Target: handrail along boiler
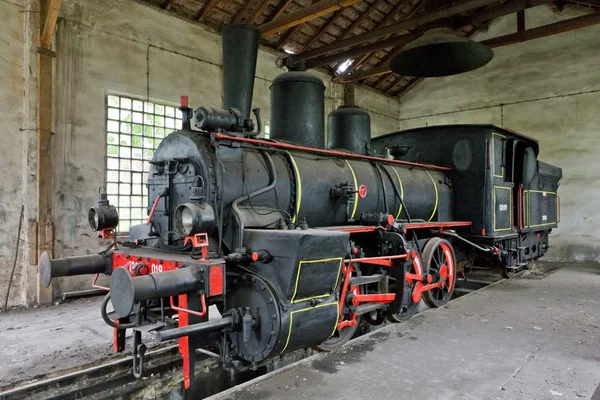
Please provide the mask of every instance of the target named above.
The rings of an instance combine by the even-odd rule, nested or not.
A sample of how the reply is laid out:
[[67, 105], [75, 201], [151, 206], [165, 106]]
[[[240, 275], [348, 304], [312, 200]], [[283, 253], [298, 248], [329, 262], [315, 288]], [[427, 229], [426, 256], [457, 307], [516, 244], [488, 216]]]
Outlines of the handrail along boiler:
[[[193, 111], [182, 96], [183, 128], [166, 136], [154, 154], [147, 183], [149, 198], [147, 223], [131, 226], [129, 240], [115, 241], [100, 254], [51, 260], [46, 253], [40, 258], [40, 279], [47, 286], [53, 277], [88, 274], [101, 274], [111, 275], [109, 291], [102, 305], [102, 317], [114, 330], [115, 351], [124, 351], [126, 329], [133, 329], [132, 347], [135, 376], [143, 375], [143, 331], [155, 332], [158, 341], [178, 340], [184, 363], [184, 381], [187, 389], [194, 374], [195, 349], [217, 347], [224, 364], [254, 369], [273, 357], [303, 348], [336, 349], [352, 337], [362, 319], [372, 324], [405, 321], [415, 314], [421, 300], [436, 308], [451, 300], [457, 274], [468, 269], [473, 262], [499, 267], [507, 277], [547, 251], [549, 231], [557, 225], [559, 212], [556, 191], [562, 170], [537, 161], [538, 145], [533, 139], [493, 126], [448, 126], [394, 133], [371, 140], [369, 114], [357, 107], [340, 107], [328, 116], [328, 147], [324, 142], [324, 85], [318, 77], [299, 71], [283, 73], [271, 85], [271, 140], [257, 139], [261, 129], [260, 112], [253, 110], [257, 125], [250, 115], [259, 35], [252, 26], [232, 25], [223, 30], [224, 84], [224, 109], [201, 107]], [[97, 205], [89, 211], [90, 225], [102, 238], [114, 238], [119, 216], [102, 191]], [[209, 319], [209, 308], [215, 304], [220, 315]], [[111, 301], [116, 317], [106, 310]]]

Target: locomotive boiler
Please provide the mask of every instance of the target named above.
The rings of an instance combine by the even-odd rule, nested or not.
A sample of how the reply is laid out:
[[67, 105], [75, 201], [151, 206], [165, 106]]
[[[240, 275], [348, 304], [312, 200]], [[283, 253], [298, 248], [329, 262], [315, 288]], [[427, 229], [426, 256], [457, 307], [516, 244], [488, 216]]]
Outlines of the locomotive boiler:
[[[115, 240], [107, 250], [95, 255], [54, 259], [42, 254], [39, 267], [41, 281], [48, 286], [53, 277], [86, 274], [111, 274], [109, 290], [102, 304], [101, 316], [115, 331], [115, 351], [124, 351], [126, 329], [133, 329], [132, 346], [135, 376], [142, 376], [144, 348], [141, 332], [152, 332], [158, 341], [178, 340], [184, 363], [184, 380], [187, 388], [194, 371], [195, 349], [216, 346], [224, 364], [242, 368], [256, 368], [271, 358], [308, 346], [333, 351], [351, 338], [362, 319], [372, 324], [405, 321], [415, 313], [421, 300], [436, 308], [451, 300], [457, 274], [475, 262], [499, 268], [508, 277], [547, 251], [549, 231], [558, 225], [559, 203], [556, 193], [561, 169], [537, 161], [538, 143], [522, 135], [493, 126], [436, 127], [389, 134], [371, 141], [369, 113], [357, 107], [342, 106], [328, 115], [328, 143], [325, 147], [324, 116], [324, 84], [319, 78], [302, 71], [285, 72], [274, 80], [271, 87], [271, 140], [259, 139], [262, 124], [259, 110], [251, 110], [259, 33], [252, 26], [230, 25], [223, 32], [224, 110], [202, 106], [193, 111], [182, 96], [183, 128], [165, 137], [152, 158], [147, 183], [149, 198], [147, 223], [131, 226], [128, 239], [115, 236], [119, 216], [104, 193], [88, 215], [90, 226], [102, 237]], [[216, 305], [220, 315], [209, 315], [209, 306]], [[115, 313], [107, 312], [111, 302]]]

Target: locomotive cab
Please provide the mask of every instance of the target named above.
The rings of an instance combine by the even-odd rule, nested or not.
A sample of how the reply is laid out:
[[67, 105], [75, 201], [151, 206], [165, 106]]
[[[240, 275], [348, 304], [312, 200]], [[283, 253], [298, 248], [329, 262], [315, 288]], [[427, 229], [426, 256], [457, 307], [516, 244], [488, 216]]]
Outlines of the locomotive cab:
[[[486, 244], [499, 248], [503, 253], [501, 268], [504, 274], [511, 274], [531, 261], [544, 255], [548, 247], [548, 235], [558, 224], [560, 200], [557, 195], [557, 188], [563, 172], [560, 168], [537, 160], [539, 146], [536, 140], [512, 131], [492, 125], [448, 125], [421, 128], [393, 133], [373, 139], [372, 146], [375, 152], [382, 155], [391, 154], [396, 158], [407, 161], [419, 160], [435, 164], [452, 166], [451, 176], [454, 183], [454, 212], [458, 220], [472, 221], [469, 233], [464, 235], [477, 243]], [[469, 262], [485, 263], [477, 253], [473, 253]]]

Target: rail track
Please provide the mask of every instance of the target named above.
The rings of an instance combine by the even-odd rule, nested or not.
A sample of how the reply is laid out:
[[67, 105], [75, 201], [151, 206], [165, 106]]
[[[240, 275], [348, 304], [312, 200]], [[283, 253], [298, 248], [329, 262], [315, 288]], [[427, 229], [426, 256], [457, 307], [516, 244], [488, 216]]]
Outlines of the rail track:
[[[144, 378], [140, 380], [134, 378], [131, 373], [133, 361], [131, 355], [114, 360], [68, 371], [40, 377], [35, 380], [26, 382], [18, 382], [11, 386], [0, 389], [0, 400], [13, 400], [28, 399], [45, 400], [56, 399], [67, 400], [71, 399], [122, 398], [129, 398], [144, 391], [152, 391], [156, 394], [162, 390], [165, 394], [169, 392], [182, 392], [181, 377], [177, 370], [182, 366], [177, 344], [152, 349], [146, 353], [144, 363]], [[207, 376], [200, 376], [204, 381], [204, 387], [192, 397], [199, 398], [215, 394], [232, 386], [311, 355], [311, 350], [302, 354], [296, 354], [287, 362], [272, 365], [265, 370], [248, 375], [233, 377], [222, 370], [215, 359], [201, 353], [197, 354], [197, 362]], [[468, 280], [458, 280], [453, 301], [463, 296], [479, 291], [504, 280], [499, 275], [476, 271]], [[206, 379], [216, 379], [216, 384], [206, 385]]]

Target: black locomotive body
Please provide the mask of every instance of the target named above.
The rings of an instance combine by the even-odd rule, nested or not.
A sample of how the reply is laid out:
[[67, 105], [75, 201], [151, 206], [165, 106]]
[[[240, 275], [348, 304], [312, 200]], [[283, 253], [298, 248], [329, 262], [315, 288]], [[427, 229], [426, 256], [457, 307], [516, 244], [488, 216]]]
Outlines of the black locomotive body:
[[[342, 107], [329, 115], [328, 149], [324, 149], [323, 82], [304, 72], [286, 72], [272, 84], [271, 140], [258, 139], [261, 115], [256, 111], [257, 132], [250, 113], [258, 34], [251, 26], [229, 26], [224, 32], [224, 111], [201, 106], [193, 112], [182, 100], [183, 129], [167, 136], [155, 152], [147, 180], [149, 198], [147, 223], [131, 227], [128, 240], [117, 238], [109, 249], [97, 255], [51, 260], [46, 253], [40, 259], [41, 282], [49, 284], [52, 277], [102, 273], [111, 275], [110, 289], [102, 306], [102, 318], [115, 329], [115, 352], [124, 350], [126, 329], [133, 329], [134, 374], [141, 377], [144, 350], [141, 331], [155, 332], [158, 341], [178, 339], [184, 360], [185, 387], [189, 387], [197, 347], [217, 347], [225, 365], [254, 369], [271, 358], [302, 348], [336, 349], [352, 337], [362, 319], [377, 325], [387, 319], [397, 323], [413, 316], [422, 300], [436, 308], [451, 300], [457, 274], [474, 263], [499, 268], [507, 277], [547, 251], [549, 231], [557, 225], [559, 208], [556, 191], [562, 170], [537, 161], [538, 142], [498, 127], [478, 125], [434, 127], [390, 134], [371, 140], [369, 114], [355, 107]], [[119, 219], [105, 195], [101, 195], [98, 206], [89, 211], [90, 226], [104, 237], [113, 237]], [[209, 316], [209, 306], [216, 305], [220, 315]], [[111, 300], [116, 316], [106, 311]]]

